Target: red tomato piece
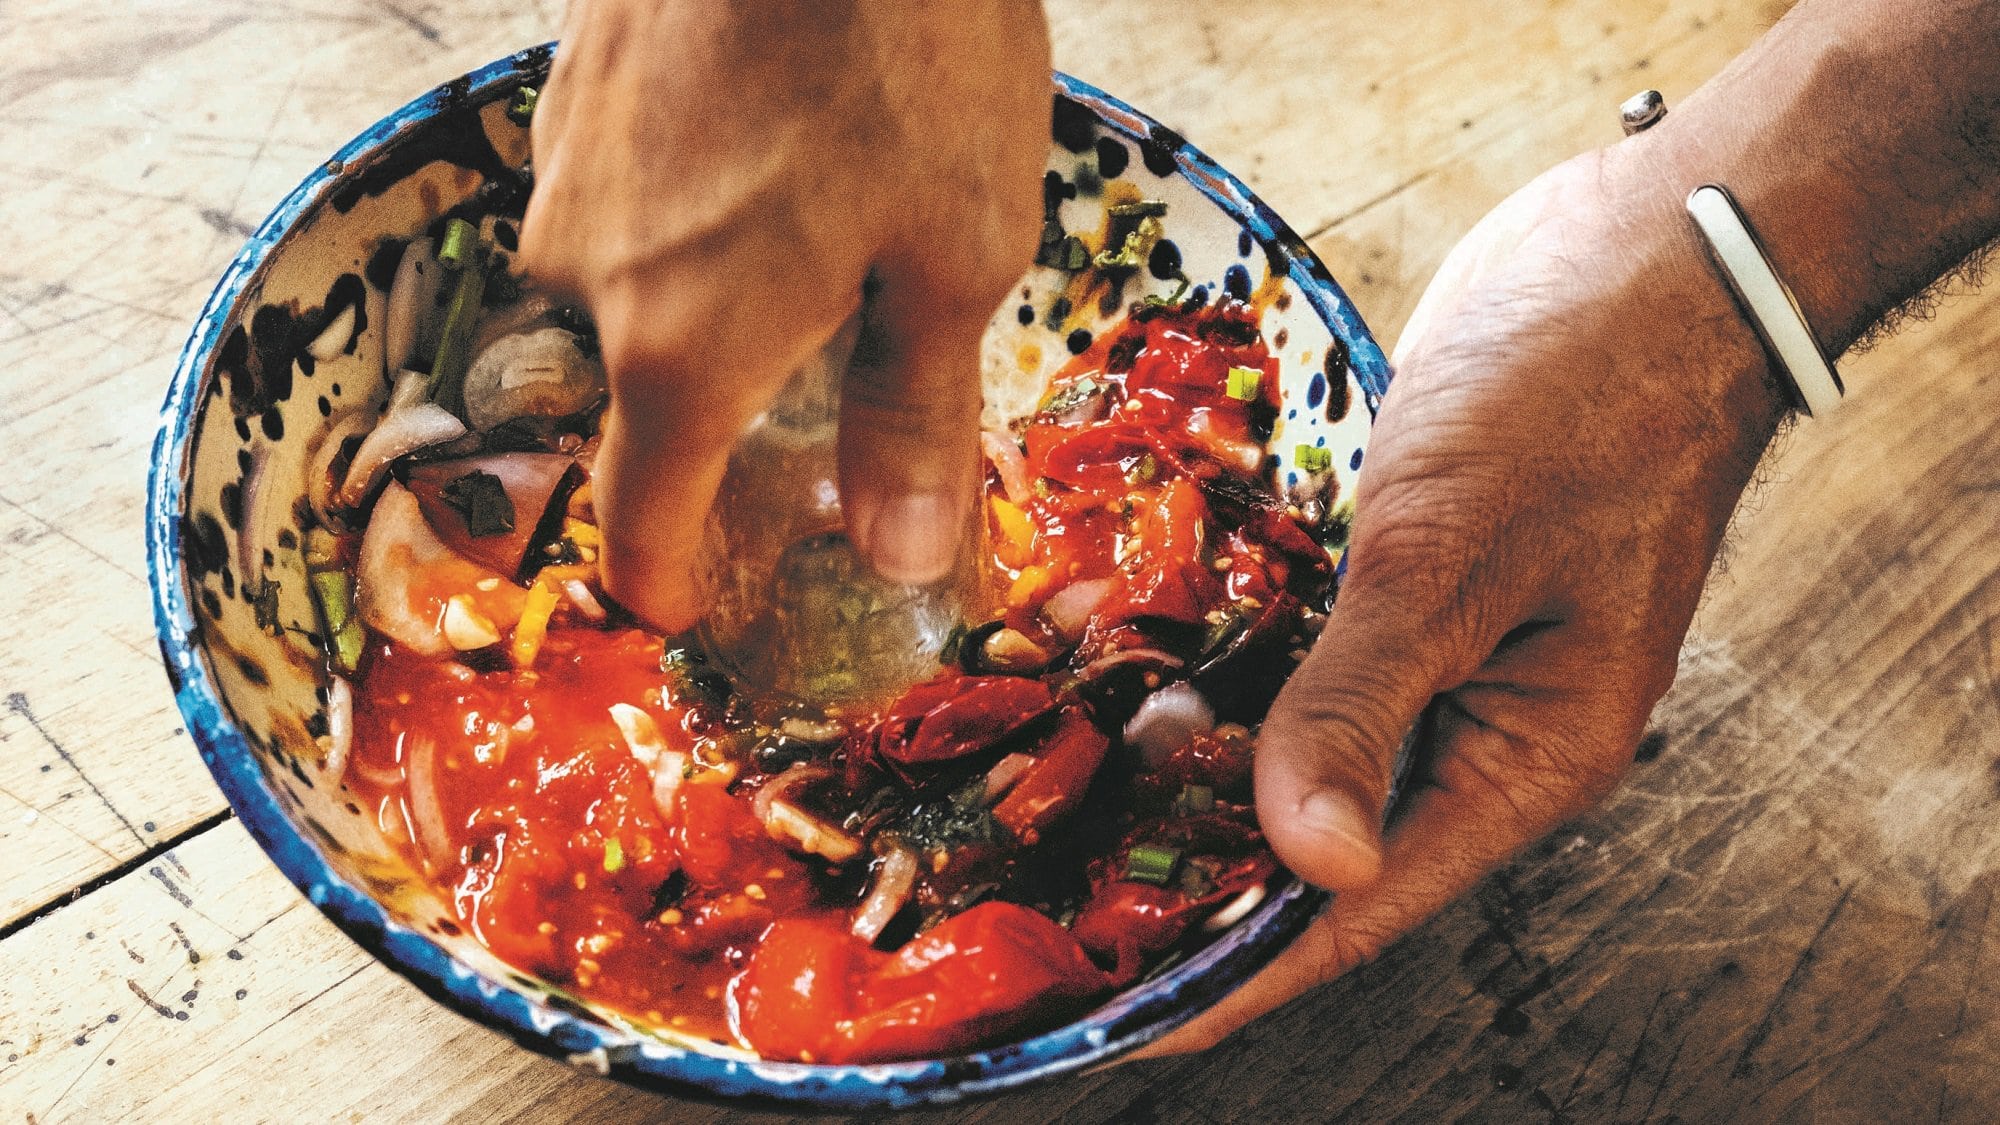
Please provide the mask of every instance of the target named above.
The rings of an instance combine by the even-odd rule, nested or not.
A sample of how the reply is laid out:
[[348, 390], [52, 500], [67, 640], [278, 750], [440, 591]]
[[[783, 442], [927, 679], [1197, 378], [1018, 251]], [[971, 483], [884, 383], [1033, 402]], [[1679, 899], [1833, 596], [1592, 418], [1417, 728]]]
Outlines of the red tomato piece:
[[844, 1034], [856, 996], [856, 982], [871, 968], [889, 959], [836, 925], [806, 919], [788, 918], [772, 923], [744, 969], [729, 981], [732, 1029], [745, 1044], [765, 1057], [826, 1062], [846, 1061]]
[[690, 884], [703, 888], [737, 890], [774, 867], [784, 871], [798, 865], [769, 835], [744, 801], [730, 795], [720, 785], [691, 783], [680, 786], [678, 799], [680, 818], [671, 835], [683, 869]]
[[1102, 991], [1110, 981], [1068, 931], [1032, 909], [1005, 902], [986, 902], [950, 918], [910, 942], [861, 982], [853, 1016], [840, 1051], [844, 1062], [933, 1056], [967, 1050], [1028, 1025], [1051, 1022], [1067, 1014], [1070, 1004]]

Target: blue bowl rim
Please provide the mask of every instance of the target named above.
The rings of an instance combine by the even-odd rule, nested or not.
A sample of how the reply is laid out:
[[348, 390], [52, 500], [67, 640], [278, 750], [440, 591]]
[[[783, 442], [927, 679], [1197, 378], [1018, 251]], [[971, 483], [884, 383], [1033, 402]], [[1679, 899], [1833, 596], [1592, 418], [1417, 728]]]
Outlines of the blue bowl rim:
[[[1079, 1020], [1019, 1043], [951, 1058], [881, 1064], [834, 1066], [726, 1058], [640, 1039], [483, 978], [420, 933], [397, 922], [371, 896], [335, 874], [317, 848], [296, 830], [202, 664], [181, 558], [181, 501], [207, 370], [237, 300], [260, 280], [272, 251], [348, 177], [366, 168], [392, 144], [447, 107], [488, 101], [499, 87], [544, 79], [554, 42], [509, 55], [420, 95], [371, 126], [308, 175], [266, 218], [225, 270], [183, 347], [164, 402], [148, 480], [146, 544], [159, 644], [176, 701], [204, 761], [247, 830], [287, 878], [340, 929], [433, 998], [545, 1055], [583, 1065], [641, 1087], [732, 1104], [847, 1111], [945, 1104], [1096, 1066], [1178, 1028], [1246, 980], [1309, 925], [1328, 899], [1324, 893], [1293, 879], [1235, 930], [1168, 971], [1116, 997]], [[1128, 105], [1066, 74], [1054, 74], [1057, 91], [1091, 109], [1100, 124], [1134, 142], [1168, 150], [1189, 182], [1252, 234], [1344, 344], [1372, 416], [1388, 386], [1389, 365], [1349, 299], [1303, 240], [1235, 177], [1174, 133]]]

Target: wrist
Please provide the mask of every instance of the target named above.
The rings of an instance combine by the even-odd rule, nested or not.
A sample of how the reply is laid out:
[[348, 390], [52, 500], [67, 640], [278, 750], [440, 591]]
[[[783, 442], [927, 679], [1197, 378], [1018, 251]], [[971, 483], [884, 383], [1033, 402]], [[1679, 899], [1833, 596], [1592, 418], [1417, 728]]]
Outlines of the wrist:
[[1731, 434], [1746, 466], [1754, 462], [1791, 409], [1791, 400], [1755, 331], [1731, 295], [1684, 206], [1688, 192], [1707, 181], [1676, 161], [1672, 150], [1633, 143], [1646, 134], [1597, 152], [1596, 180], [1612, 219], [1604, 236], [1622, 265], [1609, 275], [1622, 279], [1624, 314], [1667, 329], [1650, 335], [1666, 343], [1665, 354], [1655, 357], [1654, 367], [1664, 384], [1655, 393], [1670, 394], [1705, 412], [1712, 427]]

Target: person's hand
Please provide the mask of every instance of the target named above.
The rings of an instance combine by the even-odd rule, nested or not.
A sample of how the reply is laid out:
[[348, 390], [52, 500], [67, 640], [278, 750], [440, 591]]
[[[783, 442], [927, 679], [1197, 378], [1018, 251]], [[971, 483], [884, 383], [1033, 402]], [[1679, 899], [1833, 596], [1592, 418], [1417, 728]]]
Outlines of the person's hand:
[[[1295, 995], [1370, 959], [1516, 851], [1599, 800], [1627, 768], [1653, 705], [1673, 680], [1678, 649], [1735, 505], [1781, 414], [1753, 339], [1666, 200], [1637, 189], [1624, 149], [1588, 154], [1548, 172], [1496, 209], [1449, 255], [1402, 338], [1397, 375], [1376, 422], [1357, 494], [1350, 569], [1319, 642], [1276, 701], [1260, 734], [1256, 781], [1259, 816], [1277, 855], [1306, 880], [1338, 892], [1329, 912], [1262, 974], [1152, 1053], [1199, 1049]], [[1421, 714], [1414, 769], [1393, 824], [1380, 833], [1394, 755]]]
[[803, 360], [822, 347], [871, 289], [856, 361], [843, 389], [840, 488], [850, 535], [876, 568], [892, 578], [924, 582], [948, 570], [978, 484], [978, 340], [992, 312], [1029, 264], [1037, 241], [1050, 100], [1048, 36], [1038, 0], [912, 5], [859, 0], [718, 4], [700, 0], [575, 0], [532, 126], [536, 184], [522, 232], [521, 264], [540, 281], [582, 297], [597, 322], [612, 390], [593, 490], [607, 540], [602, 559], [608, 591], [655, 626], [678, 631], [700, 616], [693, 573], [706, 513], [736, 439]]

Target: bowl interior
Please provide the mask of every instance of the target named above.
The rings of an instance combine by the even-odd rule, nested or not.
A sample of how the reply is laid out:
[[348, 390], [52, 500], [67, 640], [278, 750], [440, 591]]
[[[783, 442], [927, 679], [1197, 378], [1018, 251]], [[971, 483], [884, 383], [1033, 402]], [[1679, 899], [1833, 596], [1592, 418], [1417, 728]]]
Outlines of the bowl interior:
[[[1084, 1063], [1159, 1034], [1235, 983], [1310, 916], [1318, 900], [1297, 887], [1272, 898], [1204, 954], [1116, 998], [1066, 1033], [959, 1061], [844, 1068], [761, 1063], [735, 1049], [596, 1010], [497, 961], [455, 923], [451, 911], [387, 842], [375, 809], [363, 806], [325, 766], [327, 682], [300, 547], [311, 518], [303, 482], [322, 435], [348, 411], [378, 411], [386, 400], [384, 308], [397, 248], [462, 199], [518, 172], [528, 157], [527, 133], [505, 110], [517, 86], [541, 82], [547, 50], [524, 52], [424, 96], [374, 128], [304, 183], [253, 239], [224, 280], [189, 344], [169, 402], [155, 469], [151, 541], [164, 649], [193, 732], [231, 800], [274, 859], [334, 920], [435, 996], [511, 1031], [530, 1045], [643, 1079], [692, 1083], [703, 1090], [849, 1105], [941, 1099]], [[1082, 84], [1059, 78], [1046, 183], [1053, 257], [1072, 234], [1094, 250], [1112, 205], [1150, 199], [1166, 203], [1164, 250], [1114, 290], [1090, 272], [1035, 265], [991, 321], [984, 358], [992, 417], [1031, 410], [1046, 377], [1145, 296], [1237, 294], [1264, 307], [1264, 335], [1279, 363], [1284, 406], [1269, 446], [1281, 482], [1335, 503], [1351, 493], [1387, 368], [1352, 308], [1303, 245], [1235, 181], [1168, 131]], [[1298, 465], [1301, 447], [1330, 452], [1331, 468], [1308, 474]]]

